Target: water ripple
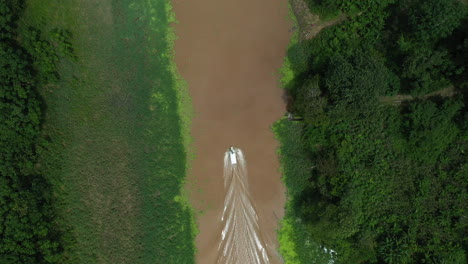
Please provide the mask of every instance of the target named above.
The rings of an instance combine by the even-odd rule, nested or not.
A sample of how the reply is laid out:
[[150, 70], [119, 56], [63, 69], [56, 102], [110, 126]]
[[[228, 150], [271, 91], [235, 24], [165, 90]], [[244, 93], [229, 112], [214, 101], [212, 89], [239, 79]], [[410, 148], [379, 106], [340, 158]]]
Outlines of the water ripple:
[[223, 224], [223, 229], [221, 235], [221, 241], [218, 248], [218, 253], [217, 264], [269, 264], [270, 262], [265, 248], [265, 244], [259, 233], [258, 218], [249, 193], [248, 178], [245, 158], [242, 151], [238, 148], [231, 147], [225, 154], [224, 159], [224, 184], [227, 191], [225, 197], [224, 208], [221, 220]]

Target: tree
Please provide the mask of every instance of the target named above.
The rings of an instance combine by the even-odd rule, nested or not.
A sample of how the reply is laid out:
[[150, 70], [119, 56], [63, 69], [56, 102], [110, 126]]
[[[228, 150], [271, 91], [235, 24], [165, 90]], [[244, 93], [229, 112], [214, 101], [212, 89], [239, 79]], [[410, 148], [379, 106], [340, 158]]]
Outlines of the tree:
[[37, 146], [40, 136], [40, 119], [41, 113], [39, 96], [36, 91], [37, 83], [36, 73], [33, 69], [31, 56], [16, 40], [15, 23], [21, 13], [22, 1], [2, 0], [0, 5], [0, 170], [0, 261], [5, 264], [28, 263], [58, 263], [61, 257], [60, 235], [53, 225], [54, 216], [51, 204], [50, 188], [46, 180], [35, 168], [37, 160]]
[[308, 123], [312, 124], [319, 125], [325, 122], [327, 118], [325, 114], [325, 109], [327, 106], [327, 101], [326, 97], [322, 96], [322, 92], [319, 83], [319, 76], [317, 75], [313, 77], [306, 80], [300, 89], [298, 89], [297, 94], [295, 98], [296, 103], [294, 104], [300, 113]]
[[412, 49], [410, 54], [405, 58], [402, 67], [402, 72], [401, 76], [411, 84], [405, 91], [417, 95], [423, 95], [445, 87], [450, 83], [446, 77], [449, 73], [453, 72], [454, 66], [450, 58], [448, 51], [443, 49], [434, 50], [424, 46], [420, 46]]
[[339, 55], [332, 57], [325, 76], [325, 86], [329, 92], [330, 98], [336, 102], [359, 104], [365, 104], [371, 100], [375, 100], [377, 96], [386, 94], [398, 89], [393, 74], [388, 70], [379, 56], [371, 51], [358, 51], [355, 55], [347, 59]]
[[431, 42], [449, 36], [456, 27], [460, 24], [461, 20], [466, 14], [466, 8], [459, 0], [429, 0], [423, 1], [410, 11], [410, 25], [413, 29], [417, 37], [422, 40]]

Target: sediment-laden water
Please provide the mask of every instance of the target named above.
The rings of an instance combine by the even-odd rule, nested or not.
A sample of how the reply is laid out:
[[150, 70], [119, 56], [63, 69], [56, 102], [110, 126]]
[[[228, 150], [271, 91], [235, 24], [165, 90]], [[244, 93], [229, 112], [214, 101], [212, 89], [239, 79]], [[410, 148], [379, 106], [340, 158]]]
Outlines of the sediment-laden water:
[[271, 124], [283, 116], [285, 109], [277, 72], [283, 61], [290, 35], [289, 29], [287, 1], [255, 0], [173, 0], [173, 6], [178, 22], [175, 26], [177, 38], [175, 48], [176, 64], [183, 78], [187, 81], [193, 104], [194, 115], [191, 132], [194, 142], [195, 158], [192, 163], [187, 187], [190, 192], [190, 200], [196, 210], [203, 213], [197, 215], [197, 223], [200, 231], [196, 239], [197, 253], [197, 263], [204, 264], [216, 263], [223, 225], [221, 221], [227, 189], [224, 189], [223, 164], [220, 160], [229, 145], [233, 145], [241, 149], [248, 158], [250, 197], [255, 204], [258, 218], [258, 231], [264, 239], [271, 263], [280, 263], [275, 252], [278, 245], [276, 235], [278, 220], [282, 217], [285, 200], [284, 189], [280, 178], [279, 165], [276, 149], [278, 145], [270, 128]]

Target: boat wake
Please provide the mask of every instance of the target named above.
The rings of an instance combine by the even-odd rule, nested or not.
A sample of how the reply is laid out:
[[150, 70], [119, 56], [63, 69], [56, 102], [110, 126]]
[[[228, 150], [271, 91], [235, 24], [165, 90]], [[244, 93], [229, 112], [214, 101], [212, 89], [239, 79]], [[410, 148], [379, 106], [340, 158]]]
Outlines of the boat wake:
[[224, 157], [224, 186], [227, 191], [225, 197], [224, 208], [221, 220], [223, 224], [221, 236], [221, 241], [218, 248], [218, 253], [217, 264], [270, 264], [269, 259], [266, 251], [264, 242], [259, 233], [258, 218], [250, 196], [249, 190], [246, 163], [242, 150], [230, 146]]

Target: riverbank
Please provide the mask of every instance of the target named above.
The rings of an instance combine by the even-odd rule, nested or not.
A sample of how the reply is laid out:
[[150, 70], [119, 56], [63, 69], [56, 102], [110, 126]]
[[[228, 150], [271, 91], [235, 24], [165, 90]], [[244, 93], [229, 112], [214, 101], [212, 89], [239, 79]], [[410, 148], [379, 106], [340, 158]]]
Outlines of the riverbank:
[[57, 224], [64, 233], [66, 238], [64, 257], [67, 263], [194, 263], [194, 244], [195, 228], [191, 208], [182, 192], [188, 167], [190, 101], [183, 82], [177, 74], [173, 59], [173, 42], [175, 38], [170, 25], [174, 20], [170, 5], [165, 1], [68, 1], [64, 2], [30, 0], [21, 22], [21, 28], [36, 27], [42, 32], [43, 38], [52, 42], [55, 28], [66, 30], [74, 56], [60, 55], [57, 67], [60, 78], [57, 82], [45, 83], [39, 91], [46, 104], [43, 126], [43, 135], [49, 141], [47, 147], [41, 154], [39, 167], [52, 184], [54, 196], [58, 201], [57, 205], [58, 217]]
[[[302, 139], [301, 133], [304, 125], [300, 122], [289, 121], [286, 117], [284, 117], [273, 124], [272, 129], [280, 145], [277, 151], [280, 160], [282, 179], [286, 187], [287, 193], [287, 200], [285, 206], [285, 214], [281, 222], [278, 232], [279, 250], [286, 264], [312, 263], [328, 263], [330, 260], [330, 256], [324, 253], [317, 242], [314, 242], [310, 233], [297, 216], [294, 211], [292, 197], [296, 196], [295, 190], [300, 190], [302, 186], [306, 184], [310, 173], [310, 168], [305, 164], [309, 164], [306, 150], [302, 147], [305, 143]], [[323, 27], [319, 29], [311, 26], [312, 25], [320, 24], [319, 16], [311, 14], [304, 1], [290, 0], [288, 5], [289, 9], [289, 17], [293, 22], [293, 27], [294, 33], [289, 42], [288, 49], [289, 49], [298, 43], [316, 35]], [[288, 87], [294, 86], [295, 77], [297, 77], [290, 60], [287, 55], [279, 72], [281, 77], [280, 82], [287, 95]]]

